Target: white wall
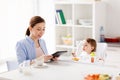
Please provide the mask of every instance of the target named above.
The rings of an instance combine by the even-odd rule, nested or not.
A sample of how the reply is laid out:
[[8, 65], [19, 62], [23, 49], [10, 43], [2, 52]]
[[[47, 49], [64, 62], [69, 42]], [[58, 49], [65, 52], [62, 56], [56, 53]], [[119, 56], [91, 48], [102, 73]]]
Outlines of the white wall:
[[113, 37], [120, 36], [120, 0], [102, 0], [105, 1], [107, 4], [107, 21], [106, 32], [106, 36], [111, 37]]
[[[54, 49], [55, 51], [55, 47], [54, 30], [55, 26], [54, 19], [54, 9], [53, 0], [0, 0], [0, 59], [5, 59], [9, 57], [16, 57], [15, 46], [17, 41], [23, 39], [25, 37], [25, 33], [27, 28], [29, 25], [29, 21], [31, 17], [35, 15], [39, 15], [45, 19], [46, 23], [46, 31], [44, 37], [47, 44], [47, 46], [49, 53], [53, 53]], [[39, 5], [39, 6], [37, 5], [38, 3]]]
[[15, 51], [15, 46], [17, 41], [25, 37], [25, 32], [27, 28], [29, 23], [28, 23], [30, 19], [33, 15], [34, 14], [33, 9], [34, 8], [33, 5], [33, 1], [31, 0], [0, 0], [0, 59], [2, 59], [10, 57], [14, 57], [16, 56]]
[[53, 2], [55, 1], [51, 0], [39, 0], [39, 15], [43, 17], [45, 19], [46, 23], [46, 28], [45, 35], [42, 37], [45, 39], [47, 47], [49, 54], [53, 53], [54, 51], [55, 53], [55, 15], [54, 11], [55, 13], [54, 9], [55, 11], [54, 7], [54, 3]]

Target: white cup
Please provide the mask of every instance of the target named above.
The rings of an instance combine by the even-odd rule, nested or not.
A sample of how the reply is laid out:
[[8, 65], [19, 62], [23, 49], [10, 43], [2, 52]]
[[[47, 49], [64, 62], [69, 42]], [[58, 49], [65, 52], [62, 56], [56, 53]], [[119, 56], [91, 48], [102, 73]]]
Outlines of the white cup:
[[36, 66], [43, 66], [44, 62], [44, 55], [40, 56], [39, 58], [35, 59], [35, 62]]

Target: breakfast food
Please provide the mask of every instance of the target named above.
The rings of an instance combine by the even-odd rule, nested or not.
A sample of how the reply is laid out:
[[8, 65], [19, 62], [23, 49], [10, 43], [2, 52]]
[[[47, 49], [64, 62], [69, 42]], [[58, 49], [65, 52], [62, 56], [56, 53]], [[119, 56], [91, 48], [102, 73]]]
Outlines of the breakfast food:
[[111, 77], [107, 74], [100, 74], [99, 79], [100, 80], [111, 80]]
[[116, 76], [116, 80], [120, 80], [120, 72], [119, 75]]
[[101, 74], [87, 74], [89, 75], [85, 76], [84, 80], [99, 80], [99, 75]]
[[111, 76], [110, 76], [107, 74], [89, 74], [83, 78], [85, 79], [83, 80], [111, 80]]
[[72, 60], [77, 61], [79, 61], [79, 58], [77, 57], [73, 57]]
[[120, 80], [120, 75], [118, 76], [116, 76], [116, 80]]

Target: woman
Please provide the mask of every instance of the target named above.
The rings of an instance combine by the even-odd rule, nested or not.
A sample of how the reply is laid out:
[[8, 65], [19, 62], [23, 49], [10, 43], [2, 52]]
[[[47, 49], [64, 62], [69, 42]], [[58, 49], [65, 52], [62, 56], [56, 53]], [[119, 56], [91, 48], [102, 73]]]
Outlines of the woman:
[[18, 41], [16, 45], [16, 52], [19, 64], [20, 63], [21, 63], [26, 60], [30, 60], [30, 63], [33, 63], [35, 59], [40, 57], [40, 56], [44, 55], [44, 62], [46, 62], [51, 59], [52, 59], [52, 55], [48, 55], [48, 53], [45, 42], [42, 38], [41, 40], [41, 38], [43, 35], [45, 31], [45, 20], [39, 16], [36, 16], [32, 17], [29, 23], [29, 26], [26, 32], [26, 36], [25, 39]]

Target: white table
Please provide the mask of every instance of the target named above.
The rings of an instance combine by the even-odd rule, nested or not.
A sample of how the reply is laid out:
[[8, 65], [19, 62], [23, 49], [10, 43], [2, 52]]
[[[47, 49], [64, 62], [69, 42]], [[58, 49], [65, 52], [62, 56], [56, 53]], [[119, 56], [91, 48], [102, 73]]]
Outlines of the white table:
[[[24, 75], [24, 74], [19, 72], [19, 70], [16, 70], [8, 72], [1, 74], [0, 73], [0, 77], [8, 78], [12, 80], [83, 80], [83, 76], [87, 75], [85, 74], [94, 73], [104, 73], [115, 76], [116, 74], [117, 76], [119, 72], [120, 74], [120, 68], [119, 68], [115, 66], [103, 65], [87, 64], [82, 63], [78, 62], [75, 62], [70, 59], [72, 58], [64, 58], [60, 57], [62, 58], [57, 62], [55, 62], [47, 63], [47, 67], [39, 68], [31, 68], [31, 74], [29, 75]], [[112, 80], [114, 80], [113, 78]]]

